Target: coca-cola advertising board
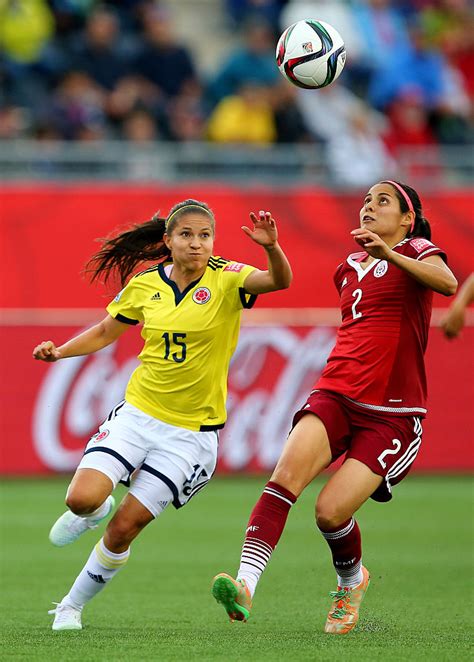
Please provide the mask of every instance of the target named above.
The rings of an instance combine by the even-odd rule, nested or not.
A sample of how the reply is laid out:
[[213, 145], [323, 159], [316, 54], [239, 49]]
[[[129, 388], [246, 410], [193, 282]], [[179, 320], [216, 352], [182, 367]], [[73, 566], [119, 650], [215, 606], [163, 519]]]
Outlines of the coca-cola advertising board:
[[[31, 358], [32, 347], [42, 339], [53, 338], [60, 343], [82, 329], [78, 326], [6, 325], [0, 328], [2, 345], [1, 428], [2, 448], [0, 470], [3, 474], [26, 474], [73, 471], [80, 458], [85, 444], [116, 403], [122, 399], [128, 378], [137, 363], [136, 357], [141, 343], [139, 331], [133, 327], [115, 344], [91, 356], [72, 358], [48, 365]], [[278, 322], [278, 311], [274, 320], [262, 323], [258, 315], [247, 315], [232, 363], [229, 377], [228, 422], [220, 434], [219, 471], [270, 471], [274, 466], [291, 425], [293, 413], [304, 401], [314, 381], [319, 374], [334, 343], [336, 330], [335, 324], [294, 325]], [[424, 425], [424, 442], [414, 469], [421, 470], [456, 471], [472, 469], [472, 403], [474, 399], [472, 347], [474, 332], [470, 326], [459, 340], [449, 343], [437, 328], [433, 328], [427, 354], [427, 363], [430, 388], [429, 415]]]

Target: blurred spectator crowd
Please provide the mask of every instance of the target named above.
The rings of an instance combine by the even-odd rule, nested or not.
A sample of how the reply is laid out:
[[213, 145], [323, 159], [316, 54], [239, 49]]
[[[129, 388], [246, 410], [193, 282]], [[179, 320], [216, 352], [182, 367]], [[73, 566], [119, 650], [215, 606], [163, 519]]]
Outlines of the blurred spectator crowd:
[[[123, 140], [141, 144], [157, 141], [203, 141], [264, 146], [275, 143], [313, 143], [326, 149], [340, 182], [365, 183], [378, 171], [389, 173], [403, 147], [473, 144], [473, 91], [474, 20], [470, 0], [215, 0], [215, 10], [221, 14], [221, 31], [228, 36], [228, 50], [217, 54], [211, 71], [201, 66], [202, 53], [212, 45], [212, 33], [202, 35], [193, 49], [179, 37], [173, 9], [179, 0], [103, 0], [0, 0], [0, 139], [19, 139], [82, 141]], [[309, 16], [334, 24], [344, 37], [348, 53], [346, 67], [337, 83], [316, 92], [296, 89], [283, 79], [275, 65], [275, 44], [285, 26]], [[188, 3], [190, 24], [200, 9], [200, 0]]]

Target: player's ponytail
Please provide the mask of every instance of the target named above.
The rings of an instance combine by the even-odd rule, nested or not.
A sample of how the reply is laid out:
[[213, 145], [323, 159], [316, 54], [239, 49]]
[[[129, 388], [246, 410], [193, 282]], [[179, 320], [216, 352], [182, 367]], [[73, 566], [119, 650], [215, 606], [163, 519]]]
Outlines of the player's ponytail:
[[103, 239], [102, 247], [88, 262], [85, 267], [85, 272], [90, 274], [90, 279], [92, 283], [102, 276], [106, 283], [113, 273], [118, 274], [122, 286], [124, 286], [137, 265], [142, 262], [155, 261], [162, 261], [170, 257], [170, 252], [163, 240], [163, 236], [166, 230], [166, 219], [161, 217], [157, 213], [147, 222], [135, 225], [130, 229], [121, 233], [115, 237]]
[[407, 213], [410, 209], [407, 201], [400, 190], [396, 187], [400, 187], [408, 197], [412, 204], [415, 217], [413, 228], [407, 233], [407, 237], [421, 237], [431, 240], [431, 228], [428, 220], [424, 217], [421, 200], [417, 192], [411, 187], [404, 183], [398, 182], [392, 182], [397, 185], [394, 187], [400, 206], [402, 213]]

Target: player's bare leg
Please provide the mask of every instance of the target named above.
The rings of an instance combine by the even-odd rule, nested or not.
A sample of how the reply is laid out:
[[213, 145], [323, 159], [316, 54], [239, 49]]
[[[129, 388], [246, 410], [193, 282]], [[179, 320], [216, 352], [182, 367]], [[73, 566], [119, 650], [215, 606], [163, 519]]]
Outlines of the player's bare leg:
[[313, 414], [307, 414], [300, 420], [290, 434], [278, 463], [270, 480], [265, 487], [262, 495], [251, 513], [242, 550], [240, 566], [236, 580], [225, 573], [221, 573], [214, 578], [212, 584], [212, 593], [217, 602], [222, 604], [231, 620], [248, 620], [252, 598], [259, 580], [283, 531], [290, 508], [303, 490], [331, 461], [331, 453], [326, 430], [321, 420]]
[[69, 509], [54, 524], [49, 534], [50, 541], [56, 546], [63, 546], [71, 543], [88, 530], [96, 528], [99, 522], [110, 514], [115, 504], [115, 500], [111, 495], [113, 484], [109, 477], [96, 469], [77, 469], [67, 492], [66, 503]]
[[81, 616], [82, 610], [85, 604], [101, 591], [127, 562], [130, 554], [130, 544], [145, 526], [155, 518], [134, 496], [127, 494], [107, 527], [104, 537], [95, 545], [84, 567], [76, 579], [69, 592], [51, 613], [55, 614], [52, 630], [59, 630], [82, 629]]
[[316, 517], [317, 523], [331, 550], [337, 575], [337, 590], [332, 592], [333, 604], [329, 612], [325, 626], [325, 632], [336, 634], [348, 634], [358, 622], [360, 605], [369, 585], [370, 577], [367, 569], [362, 566], [362, 555], [360, 530], [353, 516], [358, 509], [381, 484], [382, 478], [374, 473], [366, 466], [357, 460], [349, 458], [330, 479], [319, 495], [316, 506]]

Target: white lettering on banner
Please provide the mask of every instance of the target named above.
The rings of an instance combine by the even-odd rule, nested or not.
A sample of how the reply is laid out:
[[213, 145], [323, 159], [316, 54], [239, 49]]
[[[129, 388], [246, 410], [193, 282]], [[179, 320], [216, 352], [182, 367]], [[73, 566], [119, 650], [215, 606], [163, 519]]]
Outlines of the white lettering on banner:
[[[314, 329], [303, 338], [288, 327], [244, 327], [241, 333], [239, 343], [233, 358], [229, 380], [228, 421], [220, 437], [220, 457], [229, 469], [242, 470], [254, 458], [260, 468], [269, 469], [274, 467], [290, 429], [293, 415], [297, 409], [303, 405], [316, 378], [325, 364], [327, 357], [335, 342], [335, 332], [328, 328]], [[278, 360], [282, 361], [283, 365], [276, 379], [272, 383], [264, 374], [271, 372], [271, 363]], [[262, 388], [252, 385], [263, 377]], [[246, 388], [239, 400], [238, 390]]]
[[[251, 462], [256, 468], [269, 469], [274, 466], [290, 428], [293, 414], [303, 404], [335, 341], [335, 331], [331, 328], [315, 328], [303, 337], [289, 327], [275, 326], [271, 327], [244, 327], [231, 365], [229, 377], [228, 421], [220, 436], [219, 452], [220, 460], [227, 469], [242, 470]], [[40, 459], [49, 468], [58, 471], [70, 471], [75, 469], [82, 455], [84, 445], [111, 410], [123, 397], [130, 374], [137, 365], [137, 359], [133, 357], [119, 365], [115, 358], [116, 343], [89, 357], [77, 357], [55, 363], [48, 371], [39, 391], [33, 415], [33, 435], [34, 445]], [[70, 438], [74, 438], [81, 448], [71, 448]]]

